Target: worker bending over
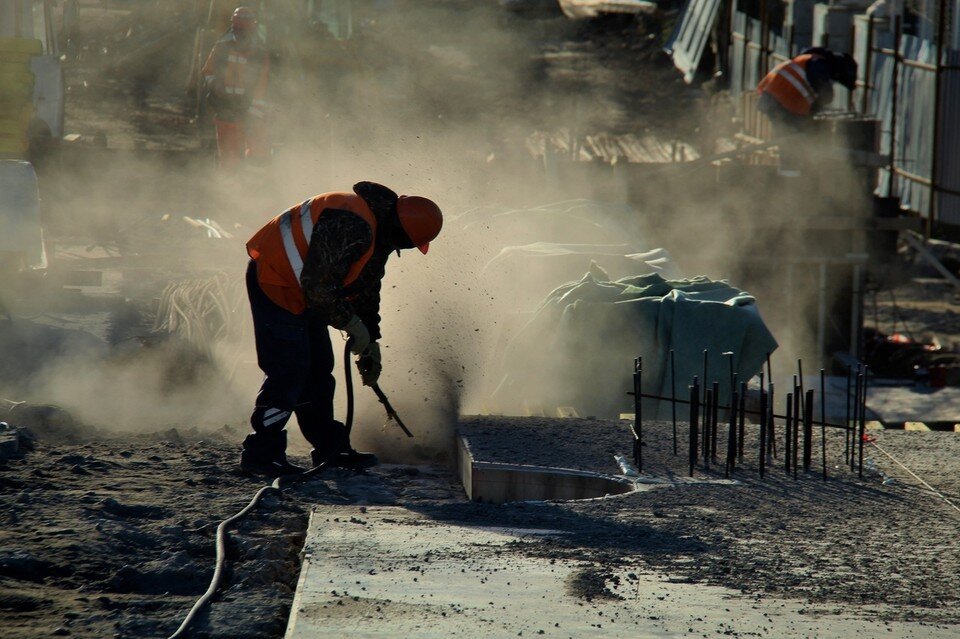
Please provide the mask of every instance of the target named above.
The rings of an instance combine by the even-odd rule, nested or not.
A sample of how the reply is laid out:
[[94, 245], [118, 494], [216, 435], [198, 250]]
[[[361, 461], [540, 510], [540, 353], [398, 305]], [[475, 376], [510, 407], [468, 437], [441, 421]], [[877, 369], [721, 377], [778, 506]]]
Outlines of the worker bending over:
[[246, 437], [241, 456], [241, 468], [248, 472], [275, 476], [302, 471], [287, 461], [285, 424], [294, 412], [304, 437], [312, 446], [313, 466], [329, 460], [332, 465], [365, 469], [378, 463], [374, 455], [353, 450], [345, 424], [334, 419], [334, 359], [328, 326], [344, 331], [350, 336], [364, 385], [375, 385], [381, 370], [379, 305], [381, 281], [390, 252], [417, 247], [423, 254], [442, 228], [442, 212], [432, 200], [416, 196], [399, 196], [386, 187], [369, 181], [355, 184], [352, 192], [323, 193], [296, 205], [271, 220], [246, 243], [250, 259], [246, 281], [253, 317], [258, 363], [265, 375], [250, 422], [254, 432]]
[[266, 99], [269, 77], [269, 53], [260, 43], [257, 34], [257, 21], [253, 10], [239, 6], [232, 15], [230, 29], [214, 46], [202, 70], [207, 93], [206, 98], [208, 108], [212, 111], [216, 129], [218, 165], [223, 169], [231, 170], [236, 168], [244, 158], [262, 161], [268, 157], [269, 153], [265, 121], [267, 105]]
[[[805, 49], [801, 54], [774, 67], [759, 83], [757, 89], [759, 94], [758, 109], [770, 118], [775, 137], [784, 137], [799, 133], [809, 133], [809, 123], [819, 111], [833, 100], [833, 81], [837, 82], [851, 90], [856, 87], [857, 63], [849, 54], [838, 54], [821, 47]], [[787, 145], [781, 145], [781, 174], [789, 176], [800, 175]], [[796, 140], [788, 144], [792, 146], [798, 144]]]

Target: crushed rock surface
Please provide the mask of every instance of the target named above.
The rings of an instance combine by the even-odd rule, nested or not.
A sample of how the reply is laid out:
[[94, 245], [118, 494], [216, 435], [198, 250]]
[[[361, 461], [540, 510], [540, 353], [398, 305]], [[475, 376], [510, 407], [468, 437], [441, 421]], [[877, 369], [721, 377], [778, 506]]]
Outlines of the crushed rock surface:
[[[240, 510], [266, 481], [243, 475], [236, 467], [240, 433], [226, 430], [203, 435], [177, 432], [65, 442], [41, 438], [23, 458], [0, 461], [0, 622], [4, 639], [23, 639], [47, 636], [134, 638], [172, 635], [198, 597], [206, 590], [213, 572], [215, 530], [220, 521]], [[223, 589], [195, 626], [198, 637], [263, 638], [283, 636], [296, 581], [310, 504], [318, 502], [338, 504], [427, 499], [434, 503], [461, 497], [462, 491], [448, 478], [424, 469], [383, 466], [364, 476], [335, 469], [311, 484], [286, 489], [282, 501], [270, 495], [229, 533], [228, 566]]]
[[[875, 607], [882, 618], [960, 624], [956, 575], [960, 573], [960, 512], [929, 491], [871, 443], [864, 446], [865, 474], [861, 481], [842, 464], [844, 442], [842, 434], [828, 434], [828, 480], [822, 480], [819, 433], [814, 436], [813, 472], [785, 475], [781, 453], [761, 481], [754, 451], [756, 430], [751, 440], [749, 424], [744, 463], [733, 473], [738, 485], [708, 482], [723, 477], [723, 465], [697, 463], [693, 479], [704, 480], [607, 499], [547, 503], [518, 503], [492, 507], [475, 504], [461, 511], [464, 520], [493, 517], [489, 525], [557, 528], [574, 533], [546, 539], [534, 548], [548, 556], [589, 561], [599, 575], [640, 563], [684, 580], [735, 588], [746, 594], [792, 598], [847, 607]], [[477, 461], [540, 464], [615, 473], [614, 452], [630, 457], [632, 441], [628, 422], [540, 418], [466, 417], [463, 429]], [[878, 431], [875, 442], [952, 502], [960, 506], [960, 435], [938, 432]], [[679, 424], [678, 457], [673, 456], [671, 422], [644, 422], [644, 476], [671, 480], [688, 476], [686, 424]], [[598, 596], [611, 586], [593, 588]]]

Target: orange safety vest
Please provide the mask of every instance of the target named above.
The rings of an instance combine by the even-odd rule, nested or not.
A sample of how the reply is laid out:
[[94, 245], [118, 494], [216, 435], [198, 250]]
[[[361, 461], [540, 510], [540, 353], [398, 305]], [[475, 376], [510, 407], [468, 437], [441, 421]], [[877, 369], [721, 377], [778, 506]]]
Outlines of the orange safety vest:
[[[250, 105], [253, 116], [264, 117], [266, 110], [266, 95], [269, 78], [269, 56], [266, 51], [255, 46], [241, 49], [241, 45], [234, 39], [221, 39], [211, 52], [201, 72], [207, 79], [213, 79], [220, 75], [224, 93], [228, 98], [235, 98], [245, 102], [249, 90], [251, 97]], [[256, 77], [250, 77], [249, 65], [253, 64]]]
[[[302, 314], [306, 308], [306, 302], [300, 283], [300, 277], [307, 254], [313, 229], [319, 218], [326, 209], [338, 209], [351, 211], [369, 224], [375, 239], [377, 224], [376, 219], [368, 204], [358, 194], [343, 192], [331, 192], [315, 196], [287, 210], [271, 220], [254, 235], [246, 244], [248, 255], [256, 261], [258, 281], [262, 290], [273, 302], [294, 314]], [[374, 240], [368, 249], [350, 268], [343, 282], [344, 288], [356, 280], [373, 254], [375, 246]]]
[[811, 60], [819, 57], [812, 54], [804, 54], [779, 64], [775, 67], [759, 82], [757, 89], [758, 93], [768, 93], [786, 109], [792, 113], [803, 116], [809, 115], [818, 95], [807, 80], [806, 67]]

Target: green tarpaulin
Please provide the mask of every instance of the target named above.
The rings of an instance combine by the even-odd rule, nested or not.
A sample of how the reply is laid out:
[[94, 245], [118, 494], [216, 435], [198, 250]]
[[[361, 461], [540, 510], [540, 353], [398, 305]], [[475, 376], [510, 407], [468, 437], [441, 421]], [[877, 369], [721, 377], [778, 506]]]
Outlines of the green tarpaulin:
[[[633, 401], [626, 393], [631, 390], [634, 357], [643, 357], [643, 392], [671, 396], [670, 353], [672, 348], [676, 364], [677, 396], [687, 399], [694, 374], [703, 378], [704, 349], [708, 350], [707, 382], [719, 381], [724, 402], [729, 395], [731, 363], [741, 382], [758, 374], [768, 354], [778, 345], [762, 320], [753, 297], [723, 281], [713, 281], [705, 277], [668, 281], [656, 273], [607, 281], [602, 271], [596, 268], [578, 281], [563, 285], [551, 292], [531, 319], [507, 345], [502, 361], [502, 379], [493, 394], [493, 405], [506, 413], [520, 412], [531, 407], [541, 407], [549, 414], [559, 406], [573, 406], [583, 416], [613, 416], [622, 411], [632, 411]], [[661, 417], [669, 416], [669, 405], [643, 404], [651, 417], [658, 410]]]

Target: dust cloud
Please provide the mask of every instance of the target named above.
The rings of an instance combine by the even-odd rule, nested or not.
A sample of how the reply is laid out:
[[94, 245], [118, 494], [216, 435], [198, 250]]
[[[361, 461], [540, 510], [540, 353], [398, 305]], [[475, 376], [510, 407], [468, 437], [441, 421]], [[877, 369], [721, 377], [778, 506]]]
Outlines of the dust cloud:
[[[334, 57], [293, 56], [295, 37], [281, 47], [268, 121], [276, 152], [270, 163], [225, 175], [213, 166], [211, 149], [198, 154], [196, 137], [210, 143], [208, 130], [194, 129], [182, 96], [182, 78], [190, 63], [175, 46], [136, 79], [139, 107], [111, 80], [111, 94], [77, 88], [68, 115], [108, 130], [107, 145], [132, 147], [124, 154], [93, 150], [48, 172], [48, 233], [58, 244], [102, 247], [104, 258], [126, 255], [136, 268], [125, 270], [119, 292], [141, 311], [125, 323], [109, 312], [98, 314], [103, 341], [94, 351], [66, 349], [23, 384], [11, 386], [19, 399], [60, 404], [88, 423], [109, 429], [216, 428], [226, 423], [244, 428], [260, 380], [242, 285], [245, 240], [265, 222], [294, 203], [324, 191], [347, 190], [360, 179], [380, 182], [400, 193], [426, 195], [440, 204], [446, 215], [444, 231], [425, 256], [410, 250], [388, 262], [381, 303], [384, 368], [381, 385], [416, 438], [408, 441], [394, 426], [380, 431], [384, 413], [371, 392], [355, 383], [358, 408], [354, 440], [390, 461], [436, 459], [452, 452], [452, 428], [459, 411], [487, 411], [486, 399], [497, 383], [497, 353], [546, 292], [562, 283], [555, 272], [526, 273], [522, 288], [492, 277], [485, 267], [506, 246], [541, 241], [585, 243], [578, 228], [549, 228], [543, 218], [514, 227], [493, 222], [495, 213], [582, 197], [612, 204], [593, 242], [624, 243], [637, 250], [666, 247], [688, 275], [702, 273], [734, 282], [753, 267], [750, 256], [772, 246], [805, 251], [783, 228], [797, 210], [790, 197], [806, 197], [806, 184], [794, 194], [745, 176], [743, 188], [718, 190], [711, 166], [686, 175], [652, 173], [632, 187], [625, 173], [604, 182], [546, 175], [524, 150], [524, 139], [535, 130], [601, 130], [603, 123], [627, 126], [634, 95], [614, 85], [603, 58], [591, 58], [563, 44], [582, 36], [583, 26], [558, 17], [519, 18], [492, 2], [446, 1], [396, 3], [398, 8], [359, 16], [354, 41]], [[229, 278], [233, 292], [222, 295], [222, 310], [204, 320], [227, 329], [215, 346], [180, 331], [164, 340], [152, 333], [166, 282], [218, 277]], [[708, 137], [707, 110], [678, 111], [674, 73], [668, 67], [645, 78], [651, 87], [645, 103], [650, 126]], [[798, 287], [789, 305], [774, 284], [758, 295], [763, 316], [786, 319], [817, 300], [816, 288]], [[181, 221], [182, 216], [213, 219], [232, 236], [214, 240]], [[79, 58], [77, 76], [103, 86], [110, 64], [82, 71], [98, 60], [93, 53]], [[808, 352], [811, 336], [799, 334], [781, 349], [792, 354]], [[91, 41], [110, 29], [107, 15], [87, 26]], [[142, 122], [164, 110], [170, 112], [159, 132]], [[643, 24], [623, 28], [649, 49]], [[140, 128], [111, 130], [111, 119], [134, 120]], [[621, 206], [627, 196], [640, 203], [634, 211]], [[343, 387], [338, 385], [338, 414], [343, 416]], [[342, 343], [333, 330], [334, 351], [342, 356]], [[633, 358], [614, 349], [609, 357]]]

